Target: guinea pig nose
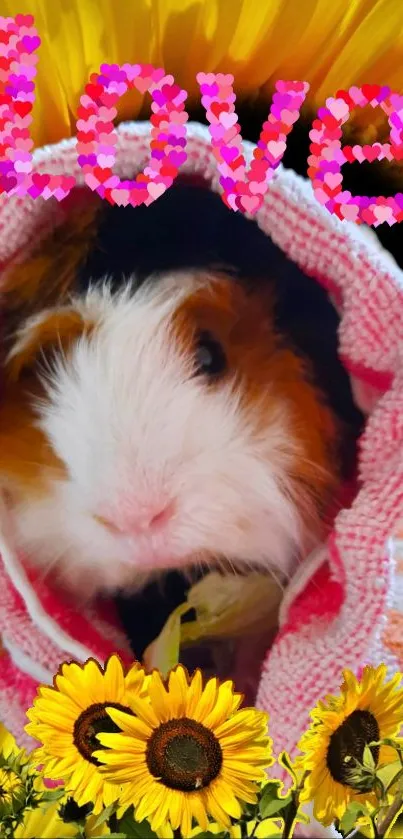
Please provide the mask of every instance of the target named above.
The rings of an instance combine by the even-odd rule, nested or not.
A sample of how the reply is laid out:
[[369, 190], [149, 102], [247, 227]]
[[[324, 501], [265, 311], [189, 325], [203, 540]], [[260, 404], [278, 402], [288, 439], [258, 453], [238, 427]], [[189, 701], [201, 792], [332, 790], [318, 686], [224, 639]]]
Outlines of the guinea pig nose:
[[166, 503], [138, 504], [129, 509], [123, 506], [118, 513], [105, 515], [98, 515], [94, 518], [110, 531], [115, 534], [119, 534], [129, 536], [137, 535], [158, 529], [168, 523], [175, 513], [175, 502], [171, 501], [167, 501]]

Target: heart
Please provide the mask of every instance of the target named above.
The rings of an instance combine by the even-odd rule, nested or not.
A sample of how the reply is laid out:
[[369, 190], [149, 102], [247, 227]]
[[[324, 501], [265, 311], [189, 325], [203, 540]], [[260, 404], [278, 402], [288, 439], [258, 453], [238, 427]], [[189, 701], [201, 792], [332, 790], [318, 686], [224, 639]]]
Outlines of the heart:
[[89, 83], [91, 84], [87, 84], [85, 88], [85, 92], [92, 100], [96, 101], [101, 95], [104, 91], [103, 87], [101, 85], [97, 84], [93, 84]]
[[18, 101], [13, 103], [13, 106], [15, 111], [19, 116], [24, 117], [31, 113], [32, 108], [32, 104], [29, 102], [22, 102]]
[[235, 158], [239, 157], [239, 153], [238, 149], [234, 146], [223, 146], [220, 151], [221, 151], [221, 155], [224, 161], [229, 164], [235, 160]]
[[336, 99], [334, 100], [327, 100], [327, 105], [329, 110], [338, 121], [344, 122], [348, 117], [350, 112], [347, 104], [344, 100], [340, 99]]
[[378, 159], [378, 149], [373, 146], [367, 145], [363, 147], [363, 154], [365, 158], [368, 162], [373, 162]]
[[38, 35], [31, 36], [27, 35], [22, 38], [22, 43], [25, 49], [29, 53], [31, 53], [38, 49], [41, 43], [41, 40]]
[[267, 145], [267, 149], [270, 154], [276, 159], [280, 158], [284, 153], [286, 149], [286, 143], [283, 141], [270, 141]]
[[239, 202], [239, 206], [243, 208], [248, 213], [252, 214], [258, 210], [262, 203], [262, 199], [257, 196], [248, 195], [240, 196]]
[[380, 93], [381, 89], [379, 85], [364, 84], [362, 87], [362, 92], [365, 97], [369, 103], [377, 99]]
[[327, 172], [324, 176], [324, 182], [333, 190], [340, 186], [343, 180], [343, 177], [341, 173], [335, 173]]
[[178, 168], [185, 163], [187, 158], [187, 154], [183, 151], [176, 151], [174, 150], [169, 153], [168, 158], [171, 163]]
[[156, 181], [150, 181], [147, 187], [147, 190], [152, 199], [155, 200], [159, 198], [166, 190], [165, 184], [154, 182]]
[[130, 196], [130, 191], [123, 189], [112, 189], [109, 193], [115, 204], [119, 206], [127, 206], [129, 202]]
[[356, 161], [360, 162], [360, 163], [364, 162], [365, 158], [362, 146], [358, 145], [355, 145], [352, 150]]
[[394, 218], [393, 217], [393, 212], [391, 207], [377, 204], [373, 208], [373, 213], [378, 222], [378, 224], [386, 222], [390, 224], [393, 223]]
[[340, 213], [344, 219], [354, 222], [358, 219], [359, 209], [355, 204], [345, 204], [340, 207]]
[[[148, 91], [150, 87], [150, 78], [142, 78], [138, 77], [133, 80], [133, 87], [139, 92], [144, 95]], [[153, 98], [157, 91], [153, 91], [152, 94]]]
[[50, 182], [51, 179], [49, 175], [37, 173], [32, 174], [32, 181], [35, 187], [39, 188], [41, 192]]
[[230, 129], [230, 128], [234, 127], [237, 122], [238, 119], [236, 113], [224, 113], [220, 114], [220, 123], [226, 128]]
[[225, 112], [229, 112], [229, 104], [225, 102], [213, 102], [210, 107], [210, 109], [209, 109], [214, 116], [218, 119], [221, 113]]

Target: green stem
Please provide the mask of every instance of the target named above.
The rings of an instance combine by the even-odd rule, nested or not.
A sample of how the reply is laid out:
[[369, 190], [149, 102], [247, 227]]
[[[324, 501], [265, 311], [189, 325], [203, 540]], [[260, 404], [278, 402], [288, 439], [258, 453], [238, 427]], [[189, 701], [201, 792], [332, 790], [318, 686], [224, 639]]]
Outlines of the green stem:
[[299, 809], [300, 803], [299, 797], [304, 785], [307, 776], [310, 772], [305, 772], [296, 788], [291, 791], [292, 803], [289, 807], [287, 814], [284, 820], [284, 826], [283, 839], [291, 839], [296, 817]]
[[378, 824], [374, 825], [377, 837], [384, 837], [386, 832], [391, 826], [399, 812], [403, 806], [403, 800], [402, 793], [401, 789], [396, 796], [394, 800], [388, 809], [384, 817], [380, 820]]

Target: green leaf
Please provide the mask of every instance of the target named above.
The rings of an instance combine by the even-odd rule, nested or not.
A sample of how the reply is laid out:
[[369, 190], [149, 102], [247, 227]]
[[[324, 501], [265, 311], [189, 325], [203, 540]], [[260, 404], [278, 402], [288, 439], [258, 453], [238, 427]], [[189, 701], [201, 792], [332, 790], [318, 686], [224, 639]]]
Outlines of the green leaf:
[[105, 808], [101, 813], [95, 822], [93, 826], [94, 831], [96, 829], [109, 820], [116, 810], [116, 803], [112, 803], [112, 804]]
[[292, 796], [290, 795], [284, 798], [274, 799], [267, 801], [264, 805], [260, 810], [261, 815], [263, 819], [267, 818], [272, 817], [279, 813], [292, 803]]
[[280, 753], [278, 759], [278, 763], [286, 770], [293, 780], [296, 787], [298, 781], [297, 776], [293, 765], [286, 751]]
[[259, 801], [259, 810], [266, 801], [270, 801], [274, 799], [278, 799], [282, 786], [281, 782], [277, 780], [270, 780], [265, 783], [262, 789]]
[[204, 833], [198, 833], [196, 838], [194, 839], [227, 839], [229, 836], [228, 832], [216, 833], [206, 832], [202, 832]]
[[95, 836], [91, 833], [91, 839], [104, 839], [105, 835], [108, 836], [108, 839], [126, 839], [127, 834], [123, 833], [108, 833], [103, 835]]
[[349, 805], [339, 823], [340, 832], [345, 835], [351, 832], [356, 825], [357, 819], [363, 816], [369, 816], [367, 809], [361, 803], [353, 801]]
[[47, 802], [51, 802], [56, 801], [64, 797], [65, 793], [64, 787], [57, 787], [59, 788], [50, 789], [41, 795], [41, 801]]
[[365, 744], [363, 755], [363, 766], [368, 769], [372, 772], [375, 772], [376, 766], [372, 752], [369, 746]]
[[400, 760], [393, 761], [394, 762], [380, 766], [377, 770], [377, 777], [382, 783], [386, 790], [387, 791], [399, 780], [402, 775], [402, 765]]
[[135, 820], [133, 807], [131, 807], [124, 815], [121, 819], [117, 820], [117, 824], [118, 830], [123, 832], [128, 837], [135, 837], [135, 839], [157, 839], [157, 835], [151, 828], [149, 822], [145, 820], [140, 823]]

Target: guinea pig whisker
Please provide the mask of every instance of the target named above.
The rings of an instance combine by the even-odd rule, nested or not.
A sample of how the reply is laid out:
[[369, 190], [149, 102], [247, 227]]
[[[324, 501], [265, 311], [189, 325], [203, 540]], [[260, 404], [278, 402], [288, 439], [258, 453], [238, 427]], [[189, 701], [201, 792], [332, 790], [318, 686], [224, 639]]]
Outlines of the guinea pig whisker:
[[42, 572], [39, 577], [39, 582], [43, 583], [49, 575], [68, 552], [64, 544], [63, 550], [59, 552], [48, 561], [42, 568]]

